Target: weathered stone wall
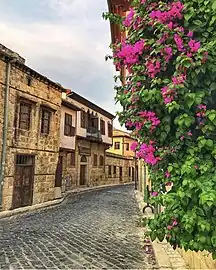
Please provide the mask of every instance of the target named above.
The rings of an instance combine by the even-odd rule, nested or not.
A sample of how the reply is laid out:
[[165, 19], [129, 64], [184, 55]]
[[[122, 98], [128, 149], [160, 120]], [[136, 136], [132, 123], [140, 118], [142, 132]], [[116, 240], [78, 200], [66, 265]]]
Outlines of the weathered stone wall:
[[[103, 156], [103, 159], [105, 163], [105, 145], [103, 144], [96, 143], [92, 142], [91, 145], [91, 153], [89, 171], [89, 185], [92, 186], [96, 186], [105, 184], [105, 164], [103, 164], [103, 166], [100, 165], [100, 156]], [[94, 155], [97, 155], [97, 166], [94, 166]]]
[[63, 162], [62, 181], [62, 190], [63, 192], [74, 189], [75, 188], [78, 186], [78, 182], [77, 159], [78, 157], [76, 151], [75, 154], [75, 166], [71, 165], [71, 152], [65, 150], [60, 152], [60, 156], [61, 154], [63, 158]]
[[[16, 154], [28, 154], [35, 155], [35, 168], [33, 200], [33, 204], [45, 202], [54, 198], [55, 174], [58, 157], [59, 148], [60, 120], [61, 92], [51, 84], [43, 78], [32, 73], [31, 74], [32, 81], [29, 87], [28, 82], [29, 71], [27, 67], [24, 70], [22, 65], [12, 64], [10, 80], [9, 107], [8, 140], [7, 138], [7, 162], [5, 170], [5, 175], [3, 191], [3, 210], [7, 210], [11, 208], [12, 204], [13, 185], [15, 174], [15, 158]], [[16, 116], [19, 111], [19, 100], [23, 98], [32, 102], [32, 108], [30, 130], [28, 131], [19, 129], [19, 124]], [[40, 133], [41, 117], [41, 105], [48, 107], [52, 112], [50, 126], [50, 135], [44, 135]], [[3, 59], [0, 59], [0, 104], [2, 104], [3, 94], [5, 87], [6, 65]], [[3, 106], [0, 106], [0, 130], [2, 131]]]
[[[105, 165], [106, 183], [109, 184], [127, 183], [132, 181], [132, 168], [136, 167], [135, 166], [135, 163], [132, 157], [124, 157], [120, 155], [109, 153], [107, 151], [106, 156]], [[109, 166], [111, 166], [111, 170], [112, 172], [110, 176], [109, 174]], [[120, 167], [122, 167], [122, 177], [120, 177]], [[114, 166], [116, 166], [116, 174], [114, 174]], [[129, 166], [131, 169], [131, 173], [129, 176]]]
[[[75, 156], [76, 165], [73, 167], [70, 166], [70, 154], [68, 154], [68, 160], [66, 157], [66, 152], [65, 150], [63, 156], [64, 154], [63, 163], [64, 161], [63, 170], [63, 186], [66, 185], [64, 179], [69, 179], [70, 184], [67, 189], [73, 189], [80, 186], [80, 168], [81, 164], [86, 165], [86, 185], [84, 186], [96, 186], [105, 184], [105, 166], [100, 166], [99, 159], [100, 155], [104, 157], [105, 153], [105, 144], [90, 141], [82, 139], [77, 139], [76, 145]], [[86, 155], [84, 151], [83, 153], [79, 151], [79, 146], [83, 146], [89, 151]], [[95, 153], [97, 156], [97, 166], [94, 166], [94, 157]], [[86, 163], [81, 162], [82, 155], [86, 157], [87, 161]], [[63, 191], [64, 191], [66, 187], [65, 188], [63, 187]]]

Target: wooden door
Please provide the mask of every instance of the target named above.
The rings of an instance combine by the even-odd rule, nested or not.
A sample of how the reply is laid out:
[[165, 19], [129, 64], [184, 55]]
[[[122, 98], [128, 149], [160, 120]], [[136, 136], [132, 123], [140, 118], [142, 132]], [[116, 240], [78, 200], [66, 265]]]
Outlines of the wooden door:
[[13, 192], [12, 207], [13, 209], [21, 207], [28, 206], [32, 204], [33, 194], [34, 173], [34, 156], [21, 155], [17, 155], [16, 160], [15, 175]]
[[55, 179], [55, 187], [61, 187], [62, 185], [62, 177], [63, 161], [63, 157], [61, 156], [59, 156], [56, 170]]
[[80, 185], [85, 185], [86, 183], [86, 165], [80, 165]]
[[119, 167], [119, 172], [120, 182], [122, 182], [122, 167]]

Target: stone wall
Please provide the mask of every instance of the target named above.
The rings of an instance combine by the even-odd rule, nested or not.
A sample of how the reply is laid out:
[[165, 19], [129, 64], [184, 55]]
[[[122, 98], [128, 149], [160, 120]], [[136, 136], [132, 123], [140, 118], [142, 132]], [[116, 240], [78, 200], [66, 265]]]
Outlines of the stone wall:
[[[107, 151], [106, 156], [105, 165], [106, 183], [109, 184], [116, 184], [132, 182], [133, 181], [132, 172], [132, 168], [135, 168], [135, 163], [132, 157], [124, 157], [120, 155], [109, 153]], [[120, 176], [120, 166], [122, 169], [122, 176]], [[111, 169], [111, 174], [109, 174], [109, 166]], [[114, 172], [114, 167], [116, 167], [116, 175]], [[128, 169], [131, 168], [130, 170]]]
[[[62, 191], [71, 190], [75, 188], [80, 187], [80, 168], [81, 164], [86, 165], [87, 167], [86, 178], [86, 182], [85, 186], [95, 186], [113, 184], [118, 184], [132, 182], [133, 179], [132, 174], [132, 170], [135, 164], [133, 158], [125, 157], [116, 154], [106, 153], [106, 145], [101, 143], [93, 142], [87, 140], [81, 139], [77, 139], [76, 146], [75, 155], [76, 165], [72, 167], [70, 164], [70, 152], [66, 150], [62, 151], [61, 154], [63, 157], [63, 172]], [[79, 144], [89, 150], [89, 153], [80, 153]], [[97, 166], [94, 165], [94, 155], [97, 155]], [[87, 161], [86, 163], [81, 162], [81, 157], [85, 156]], [[100, 164], [100, 156], [104, 157], [104, 161], [103, 165]], [[109, 175], [109, 165], [112, 169], [112, 173], [113, 174]], [[114, 166], [116, 166], [116, 174], [113, 173]], [[122, 177], [120, 177], [120, 166], [122, 169]], [[129, 166], [131, 169], [131, 173], [129, 176]]]
[[[44, 79], [45, 77], [36, 74], [31, 70], [21, 64], [12, 64], [10, 80], [9, 107], [9, 116], [7, 146], [7, 157], [3, 190], [3, 210], [11, 209], [12, 205], [13, 188], [15, 173], [15, 156], [18, 154], [30, 154], [35, 156], [34, 182], [33, 199], [33, 204], [45, 202], [54, 198], [55, 174], [58, 157], [59, 147], [60, 117], [61, 95], [61, 90], [48, 80]], [[30, 126], [30, 130], [19, 130], [18, 115], [20, 109], [19, 105], [21, 99], [31, 102], [32, 106]], [[41, 109], [43, 105], [51, 111], [50, 131], [49, 135], [44, 135], [40, 133], [41, 121]], [[3, 93], [5, 89], [6, 64], [3, 58], [0, 61], [0, 105], [3, 104]], [[0, 106], [0, 133], [2, 130], [3, 106]], [[31, 83], [29, 83], [29, 76], [31, 76]]]

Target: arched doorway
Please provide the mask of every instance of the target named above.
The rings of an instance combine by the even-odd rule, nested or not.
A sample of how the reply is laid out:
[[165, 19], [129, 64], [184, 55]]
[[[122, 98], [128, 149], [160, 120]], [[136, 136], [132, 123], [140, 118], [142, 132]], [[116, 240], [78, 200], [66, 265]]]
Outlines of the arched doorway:
[[80, 162], [80, 184], [81, 186], [86, 185], [87, 179], [87, 158], [86, 156], [82, 156]]

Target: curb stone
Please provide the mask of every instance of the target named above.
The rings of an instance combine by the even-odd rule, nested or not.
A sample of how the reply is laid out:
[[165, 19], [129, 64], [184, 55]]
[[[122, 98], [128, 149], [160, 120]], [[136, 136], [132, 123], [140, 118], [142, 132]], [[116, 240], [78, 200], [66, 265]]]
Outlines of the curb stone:
[[122, 187], [120, 186], [134, 185], [133, 181], [132, 183], [130, 182], [131, 183], [114, 184], [110, 185], [106, 185], [91, 187], [79, 188], [72, 190], [68, 191], [64, 194], [62, 198], [49, 201], [43, 203], [19, 208], [11, 210], [5, 211], [0, 212], [0, 219], [2, 219], [20, 215], [37, 211], [37, 210], [41, 210], [55, 207], [63, 203], [66, 203], [69, 198], [72, 197], [76, 198], [81, 195], [92, 192], [102, 190], [107, 188]]
[[[164, 240], [163, 242], [158, 242], [160, 241], [156, 240], [152, 242], [152, 244], [156, 259], [158, 265], [160, 270], [172, 270], [174, 269], [179, 270], [183, 270], [190, 269], [187, 265], [182, 257], [177, 250], [174, 250], [168, 242]], [[139, 191], [135, 191], [135, 197], [137, 201], [138, 205], [143, 217], [153, 218], [153, 214], [152, 213], [148, 213], [144, 214], [142, 212], [143, 208], [146, 204], [143, 200], [141, 193]]]

